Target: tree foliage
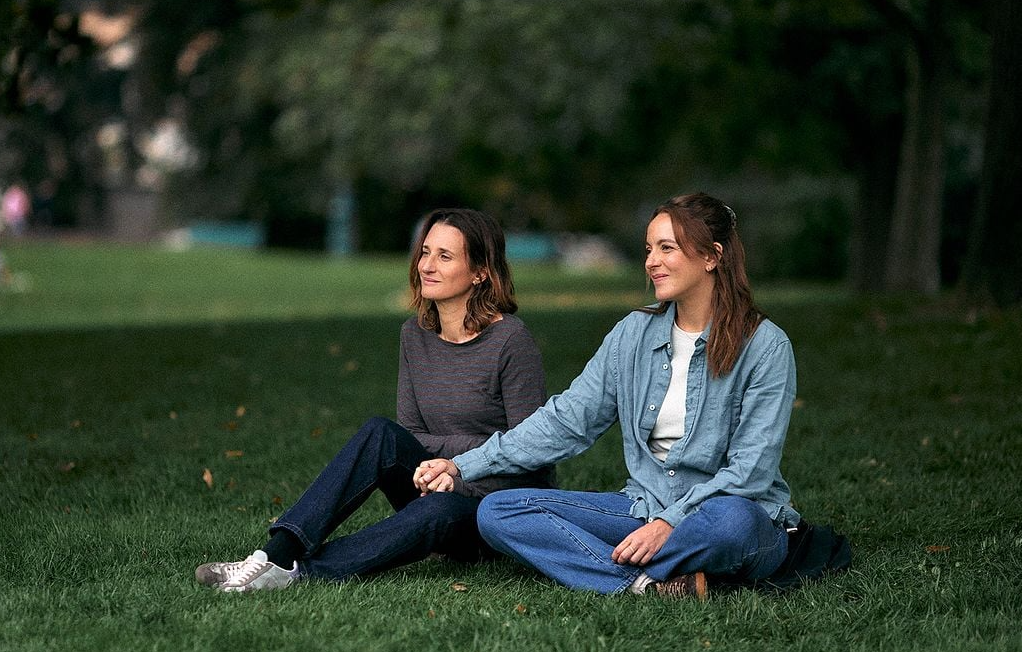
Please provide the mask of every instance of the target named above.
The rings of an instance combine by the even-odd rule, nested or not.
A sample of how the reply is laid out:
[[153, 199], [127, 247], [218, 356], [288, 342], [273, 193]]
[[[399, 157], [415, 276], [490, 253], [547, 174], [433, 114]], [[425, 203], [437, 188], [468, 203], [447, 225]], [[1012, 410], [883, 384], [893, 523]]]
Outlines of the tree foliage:
[[[112, 71], [87, 41], [60, 87], [74, 90], [75, 106], [88, 107], [90, 118], [75, 123], [45, 112], [36, 130], [94, 142], [102, 123], [122, 125], [127, 184], [152, 164], [142, 146], [160, 123], [183, 124], [193, 156], [170, 176], [164, 193], [168, 212], [187, 220], [194, 217], [321, 225], [339, 196], [355, 195], [362, 249], [404, 248], [417, 213], [439, 204], [471, 204], [498, 214], [510, 228], [608, 232], [626, 243], [637, 235], [647, 206], [679, 190], [704, 189], [730, 198], [740, 211], [743, 232], [771, 254], [760, 272], [839, 275], [846, 265], [856, 287], [932, 292], [941, 280], [954, 280], [966, 229], [961, 210], [943, 211], [946, 202], [969, 197], [978, 183], [980, 139], [989, 58], [983, 20], [986, 6], [954, 0], [748, 0], [675, 2], [442, 0], [426, 3], [403, 0], [180, 0], [111, 0], [87, 6], [135, 18], [138, 59], [133, 67]], [[55, 74], [69, 63], [53, 36], [79, 3], [5, 0], [0, 7], [22, 22], [13, 35], [18, 73], [3, 76], [6, 116], [32, 109], [25, 99], [24, 69]], [[26, 6], [45, 13], [34, 31], [25, 29]], [[36, 49], [48, 64], [28, 69], [21, 63]]]

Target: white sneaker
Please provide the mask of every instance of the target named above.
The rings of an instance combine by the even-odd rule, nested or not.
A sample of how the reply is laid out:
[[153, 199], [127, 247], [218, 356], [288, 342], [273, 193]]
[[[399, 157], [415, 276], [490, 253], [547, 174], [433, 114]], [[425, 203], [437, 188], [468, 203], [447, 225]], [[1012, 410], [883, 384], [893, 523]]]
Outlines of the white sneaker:
[[217, 562], [202, 564], [195, 569], [195, 577], [197, 582], [203, 585], [216, 587], [225, 581], [229, 576], [237, 571], [245, 562], [244, 560], [233, 562]]
[[239, 567], [235, 568], [219, 586], [219, 590], [223, 592], [245, 592], [255, 590], [284, 588], [291, 584], [298, 576], [298, 567], [296, 561], [292, 569], [288, 570], [269, 562], [265, 552], [261, 550], [255, 550]]

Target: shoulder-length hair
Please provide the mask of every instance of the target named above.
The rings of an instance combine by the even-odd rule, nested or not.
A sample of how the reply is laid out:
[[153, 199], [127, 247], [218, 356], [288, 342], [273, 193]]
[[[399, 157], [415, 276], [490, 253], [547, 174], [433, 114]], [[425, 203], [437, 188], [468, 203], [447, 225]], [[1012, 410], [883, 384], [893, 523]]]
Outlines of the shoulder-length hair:
[[[653, 210], [650, 220], [664, 213], [670, 217], [676, 239], [687, 255], [714, 258], [717, 263], [711, 273], [716, 274], [711, 311], [712, 326], [707, 344], [708, 368], [715, 378], [731, 372], [746, 341], [767, 315], [755, 305], [745, 266], [745, 250], [737, 231], [736, 216], [732, 209], [719, 200], [703, 193], [675, 196]], [[644, 308], [639, 310], [661, 315], [670, 307], [670, 301], [664, 301], [654, 308]]]
[[504, 233], [494, 218], [480, 211], [462, 208], [445, 208], [434, 210], [423, 217], [411, 253], [409, 278], [412, 294], [411, 306], [417, 313], [418, 323], [422, 328], [439, 333], [441, 329], [438, 311], [433, 301], [422, 297], [418, 266], [425, 239], [431, 228], [438, 223], [446, 224], [457, 228], [464, 236], [469, 264], [473, 272], [485, 271], [483, 280], [474, 286], [468, 300], [464, 326], [468, 332], [480, 333], [501, 313], [514, 314], [517, 309], [511, 272], [506, 258]]

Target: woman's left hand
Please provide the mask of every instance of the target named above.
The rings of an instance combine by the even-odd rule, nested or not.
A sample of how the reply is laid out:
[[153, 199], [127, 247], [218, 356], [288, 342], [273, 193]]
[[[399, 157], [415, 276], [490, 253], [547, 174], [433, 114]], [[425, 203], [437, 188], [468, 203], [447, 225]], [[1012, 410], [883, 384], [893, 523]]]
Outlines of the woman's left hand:
[[612, 553], [612, 559], [615, 563], [642, 566], [648, 563], [664, 545], [673, 530], [673, 526], [661, 519], [655, 519], [632, 532], [619, 543]]

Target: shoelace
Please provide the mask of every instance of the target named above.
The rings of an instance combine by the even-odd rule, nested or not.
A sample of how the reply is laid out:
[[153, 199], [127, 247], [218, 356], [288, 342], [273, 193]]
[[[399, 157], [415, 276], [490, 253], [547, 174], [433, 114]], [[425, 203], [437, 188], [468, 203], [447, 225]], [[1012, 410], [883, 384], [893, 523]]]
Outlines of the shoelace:
[[269, 562], [264, 562], [249, 556], [242, 562], [234, 562], [238, 566], [228, 577], [221, 586], [236, 587], [243, 586], [250, 582]]
[[226, 579], [227, 580], [243, 566], [245, 562], [243, 561], [238, 561], [234, 562], [226, 562], [221, 564], [217, 570], [217, 574]]

